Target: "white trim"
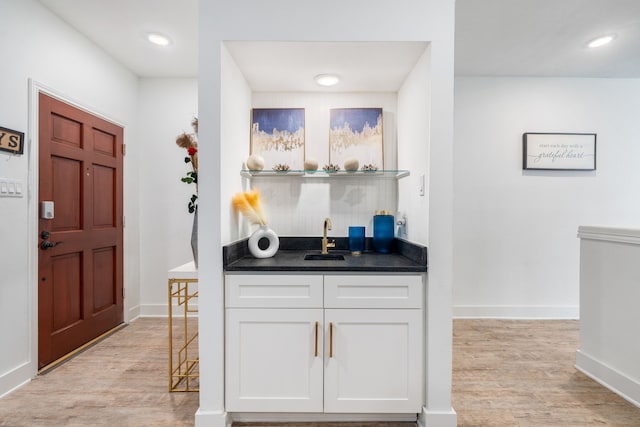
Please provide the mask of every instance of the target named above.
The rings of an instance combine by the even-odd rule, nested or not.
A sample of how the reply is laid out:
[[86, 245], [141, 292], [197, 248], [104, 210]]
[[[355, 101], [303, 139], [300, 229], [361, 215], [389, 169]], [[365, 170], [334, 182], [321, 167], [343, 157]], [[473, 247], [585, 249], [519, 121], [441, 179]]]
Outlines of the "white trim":
[[0, 376], [0, 399], [6, 396], [31, 381], [32, 374], [31, 373], [32, 369], [30, 360], [23, 364], [5, 373]]
[[635, 406], [640, 408], [640, 382], [635, 380], [587, 354], [578, 349], [576, 352], [576, 363], [574, 367], [592, 379], [628, 401]]
[[232, 427], [232, 419], [228, 413], [224, 412], [208, 411], [204, 411], [199, 407], [195, 415], [195, 427]]
[[[137, 313], [137, 317], [168, 317], [168, 304], [142, 304], [136, 307]], [[179, 318], [183, 317], [183, 308], [180, 306], [174, 304], [173, 309], [173, 318]], [[190, 310], [195, 310], [195, 313], [189, 313], [187, 317], [199, 317], [197, 312], [198, 308], [198, 304], [189, 304]]]
[[585, 226], [580, 226], [578, 229], [578, 237], [582, 239], [608, 241], [613, 242], [635, 244], [640, 245], [640, 229], [615, 228], [613, 227]]
[[139, 317], [168, 317], [168, 304], [139, 304], [138, 309]]
[[[37, 242], [38, 228], [38, 166], [39, 162], [38, 151], [38, 92], [45, 90], [44, 86], [29, 78], [28, 83], [29, 88], [28, 99], [28, 141], [27, 145], [28, 165], [27, 204], [27, 242]], [[29, 369], [24, 373], [23, 382], [35, 377], [38, 367], [38, 255], [38, 247], [29, 243], [27, 251], [27, 265], [28, 313], [29, 322], [28, 327], [28, 343]]]
[[526, 306], [506, 305], [502, 306], [480, 305], [455, 305], [453, 308], [453, 318], [487, 318], [510, 319], [579, 319], [579, 306]]
[[128, 313], [127, 319], [125, 319], [125, 322], [129, 323], [141, 316], [140, 313], [140, 305], [136, 305], [136, 306], [129, 308]]
[[422, 412], [418, 416], [417, 425], [420, 427], [457, 427], [457, 415], [456, 411], [452, 408], [448, 411], [430, 411], [423, 407]]
[[289, 422], [416, 422], [417, 417], [415, 413], [407, 414], [371, 414], [349, 413], [228, 413], [234, 422], [260, 423], [258, 422], [272, 423], [277, 422], [282, 423]]
[[[79, 101], [73, 99], [66, 95], [60, 93], [54, 89], [32, 79], [29, 79], [30, 85], [38, 89], [36, 93], [31, 93], [31, 95], [36, 95], [39, 93], [43, 93], [49, 96], [74, 107], [115, 125], [123, 128], [126, 128], [125, 124], [114, 119], [96, 109], [87, 106]], [[35, 98], [37, 107], [37, 96]], [[38, 117], [36, 113], [34, 117]], [[34, 111], [37, 113], [37, 109]]]

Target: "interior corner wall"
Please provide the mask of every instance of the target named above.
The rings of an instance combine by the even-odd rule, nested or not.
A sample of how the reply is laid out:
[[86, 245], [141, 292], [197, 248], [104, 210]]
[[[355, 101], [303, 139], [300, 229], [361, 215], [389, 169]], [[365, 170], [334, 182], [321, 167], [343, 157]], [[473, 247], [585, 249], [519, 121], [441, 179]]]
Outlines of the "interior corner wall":
[[138, 122], [140, 147], [139, 177], [140, 227], [140, 306], [138, 311], [141, 316], [167, 316], [167, 271], [192, 260], [191, 237], [194, 216], [188, 212], [188, 203], [191, 196], [196, 193], [196, 185], [180, 181], [191, 169], [191, 164], [183, 162], [188, 152], [176, 144], [176, 137], [182, 133], [195, 134], [190, 122], [197, 116], [197, 99], [198, 84], [196, 78], [141, 78], [139, 86]]
[[[403, 213], [406, 218], [406, 236], [400, 236], [412, 241], [427, 245], [429, 241], [429, 196], [429, 175], [430, 115], [430, 59], [431, 49], [428, 45], [424, 52], [405, 80], [398, 94], [398, 169], [405, 169], [410, 171], [410, 176], [399, 180], [398, 211]], [[423, 182], [424, 190], [421, 195], [420, 188]]]
[[245, 237], [240, 227], [239, 215], [232, 210], [231, 199], [236, 192], [248, 190], [248, 185], [240, 175], [243, 163], [249, 154], [250, 138], [249, 126], [251, 110], [252, 92], [244, 76], [224, 45], [221, 48], [221, 71], [222, 75], [221, 100], [223, 107], [221, 111], [221, 158], [225, 160], [221, 162], [220, 172], [221, 188], [221, 204], [222, 208], [220, 217], [222, 238], [222, 244], [233, 242]]
[[[579, 299], [579, 252], [578, 225], [590, 225], [636, 228], [640, 225], [640, 200], [638, 196], [640, 145], [640, 79], [516, 78], [484, 78], [460, 77], [455, 79], [455, 94], [454, 315], [458, 317], [486, 317], [577, 318]], [[522, 136], [523, 132], [597, 133], [597, 170], [590, 172], [555, 171], [522, 171]]]
[[132, 298], [125, 300], [125, 305], [137, 301], [138, 287], [137, 219], [138, 215], [136, 158], [136, 132], [135, 123], [138, 83], [137, 78], [88, 40], [54, 15], [35, 0], [0, 1], [0, 15], [3, 19], [0, 47], [4, 60], [0, 82], [2, 98], [0, 105], [0, 126], [26, 133], [24, 155], [15, 155], [0, 151], [0, 177], [22, 181], [26, 196], [19, 198], [0, 198], [0, 272], [0, 337], [2, 341], [0, 356], [0, 396], [27, 381], [37, 373], [37, 325], [35, 321], [37, 308], [37, 263], [36, 244], [37, 208], [34, 204], [37, 199], [37, 169], [35, 161], [37, 137], [30, 132], [30, 99], [32, 89], [37, 85], [121, 124], [125, 127], [125, 140], [129, 148], [124, 161], [125, 187], [124, 201], [125, 215], [130, 218], [125, 229], [125, 288]]

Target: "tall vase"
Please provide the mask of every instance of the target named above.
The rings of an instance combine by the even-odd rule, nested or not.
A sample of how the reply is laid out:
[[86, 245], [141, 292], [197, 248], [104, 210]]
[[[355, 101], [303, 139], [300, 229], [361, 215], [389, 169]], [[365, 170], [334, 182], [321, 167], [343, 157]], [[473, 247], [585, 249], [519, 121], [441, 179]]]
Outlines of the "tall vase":
[[193, 256], [194, 262], [196, 269], [198, 266], [198, 215], [197, 210], [194, 213], [194, 215], [191, 236], [191, 245]]
[[[266, 258], [273, 257], [279, 248], [279, 239], [276, 233], [266, 225], [263, 225], [251, 235], [248, 241], [248, 246], [252, 255], [257, 258]], [[265, 247], [260, 247], [260, 243], [262, 239], [266, 239], [269, 244]]]

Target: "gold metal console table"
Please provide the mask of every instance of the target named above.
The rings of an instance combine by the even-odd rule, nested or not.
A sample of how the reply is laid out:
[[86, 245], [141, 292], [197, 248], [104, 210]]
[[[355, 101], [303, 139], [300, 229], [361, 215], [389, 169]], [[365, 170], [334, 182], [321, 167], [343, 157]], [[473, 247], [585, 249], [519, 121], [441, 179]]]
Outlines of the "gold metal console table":
[[[169, 340], [169, 392], [182, 392], [199, 391], [199, 370], [197, 300], [198, 296], [198, 273], [193, 261], [168, 271], [168, 318]], [[177, 312], [174, 319], [174, 308]]]

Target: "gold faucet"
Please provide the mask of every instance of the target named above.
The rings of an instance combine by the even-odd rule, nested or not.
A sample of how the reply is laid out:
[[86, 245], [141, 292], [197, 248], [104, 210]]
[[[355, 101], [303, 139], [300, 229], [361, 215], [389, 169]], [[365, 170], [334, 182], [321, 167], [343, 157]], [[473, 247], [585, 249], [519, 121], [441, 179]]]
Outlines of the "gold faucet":
[[336, 241], [328, 242], [327, 237], [327, 230], [331, 230], [332, 228], [332, 224], [330, 218], [326, 217], [324, 221], [323, 231], [322, 248], [322, 254], [328, 254], [328, 248], [335, 248], [335, 242]]

